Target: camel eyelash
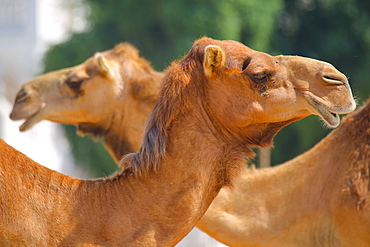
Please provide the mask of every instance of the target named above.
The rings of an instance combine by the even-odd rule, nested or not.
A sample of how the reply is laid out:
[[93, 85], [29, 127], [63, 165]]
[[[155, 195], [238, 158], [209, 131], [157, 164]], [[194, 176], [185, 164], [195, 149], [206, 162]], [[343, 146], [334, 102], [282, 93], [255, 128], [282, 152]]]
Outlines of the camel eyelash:
[[84, 80], [82, 79], [80, 80], [75, 81], [69, 80], [65, 83], [72, 89], [78, 89], [80, 88], [82, 83]]
[[253, 81], [254, 82], [257, 84], [266, 82], [267, 80], [268, 82], [269, 74], [267, 73], [258, 73], [256, 74], [252, 74], [250, 77]]

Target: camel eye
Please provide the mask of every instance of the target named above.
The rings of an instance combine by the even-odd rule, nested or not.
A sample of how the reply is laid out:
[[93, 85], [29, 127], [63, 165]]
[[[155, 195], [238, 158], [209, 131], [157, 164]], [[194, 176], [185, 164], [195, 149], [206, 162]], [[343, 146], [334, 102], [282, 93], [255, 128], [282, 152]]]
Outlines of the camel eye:
[[257, 84], [266, 82], [268, 79], [268, 75], [265, 73], [259, 73], [251, 75], [251, 79]]
[[72, 89], [78, 89], [80, 88], [83, 81], [84, 80], [80, 80], [76, 81], [67, 81], [67, 85]]

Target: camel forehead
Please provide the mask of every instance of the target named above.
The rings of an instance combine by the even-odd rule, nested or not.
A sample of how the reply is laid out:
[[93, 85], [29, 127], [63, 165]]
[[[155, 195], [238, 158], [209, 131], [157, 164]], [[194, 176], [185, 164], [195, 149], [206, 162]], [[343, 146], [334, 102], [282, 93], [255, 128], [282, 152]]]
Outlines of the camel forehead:
[[201, 46], [203, 50], [207, 45], [215, 45], [220, 47], [230, 56], [243, 56], [250, 55], [257, 52], [241, 43], [236, 41], [230, 40], [224, 40], [222, 41], [218, 40], [214, 40], [210, 38], [202, 38], [195, 43], [195, 45]]
[[[110, 61], [115, 61], [120, 63], [121, 65], [123, 61], [131, 60], [129, 61], [132, 61], [138, 59], [138, 50], [132, 45], [128, 43], [121, 43], [117, 45], [112, 49], [100, 52], [99, 53], [106, 59]], [[90, 76], [94, 76], [97, 72], [98, 68], [95, 61], [96, 57], [92, 56], [86, 60], [81, 64], [75, 66], [71, 68], [73, 72], [71, 73], [85, 73]]]
[[262, 52], [256, 51], [241, 43], [236, 41], [230, 40], [224, 40], [222, 41], [218, 40], [214, 40], [210, 38], [201, 38], [194, 44], [201, 47], [201, 52], [209, 45], [215, 45], [221, 47], [225, 51], [227, 58], [227, 64], [232, 67], [235, 62], [242, 62], [246, 59], [251, 59], [254, 63], [258, 63], [272, 65], [274, 64], [272, 55], [267, 54]]

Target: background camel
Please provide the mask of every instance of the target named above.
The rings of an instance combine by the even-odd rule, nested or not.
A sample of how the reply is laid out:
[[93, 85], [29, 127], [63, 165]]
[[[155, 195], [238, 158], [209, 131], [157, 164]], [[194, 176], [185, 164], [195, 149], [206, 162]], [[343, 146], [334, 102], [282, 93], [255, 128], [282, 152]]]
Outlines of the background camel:
[[363, 247], [370, 246], [370, 118], [370, 99], [363, 106], [345, 118], [340, 127], [333, 131], [313, 148], [307, 152], [282, 165], [271, 168], [254, 170], [246, 173], [236, 180], [234, 189], [226, 188], [222, 189], [204, 216], [197, 224], [199, 228], [218, 240], [230, 246], [270, 246], [278, 247], [282, 246], [291, 247], [332, 246]]
[[159, 87], [163, 74], [154, 70], [146, 60], [140, 57], [137, 49], [128, 43], [122, 43], [109, 50], [102, 53], [98, 53], [81, 64], [73, 67], [52, 72], [41, 76], [24, 85], [16, 97], [14, 109], [10, 115], [10, 119], [27, 119], [20, 127], [20, 131], [24, 131], [30, 128], [35, 124], [44, 119], [56, 122], [76, 125], [80, 134], [90, 133], [97, 137], [103, 137], [105, 146], [117, 163], [124, 154], [135, 152], [139, 149], [145, 121], [152, 110], [158, 98]]
[[[345, 77], [328, 64], [308, 58], [284, 56], [273, 57], [253, 50], [235, 41], [218, 41], [203, 37], [195, 43], [187, 56], [178, 63], [173, 63], [166, 73], [158, 101], [147, 122], [142, 143], [138, 153], [128, 155], [122, 160], [124, 171], [108, 179], [86, 180], [75, 179], [40, 166], [1, 142], [1, 152], [8, 155], [0, 155], [1, 173], [1, 240], [3, 245], [20, 243], [39, 246], [52, 245], [133, 245], [148, 246], [152, 245], [169, 246], [174, 245], [189, 232], [204, 213], [222, 186], [229, 184], [243, 166], [246, 158], [254, 154], [249, 146], [270, 146], [274, 136], [281, 128], [294, 121], [317, 112], [334, 125], [339, 119], [331, 115], [355, 108]], [[342, 82], [324, 79], [327, 73]], [[343, 102], [330, 97], [341, 94]], [[311, 91], [303, 90], [303, 85], [310, 86]], [[330, 96], [324, 100], [320, 98], [321, 94]], [[317, 72], [324, 73], [318, 78]]]

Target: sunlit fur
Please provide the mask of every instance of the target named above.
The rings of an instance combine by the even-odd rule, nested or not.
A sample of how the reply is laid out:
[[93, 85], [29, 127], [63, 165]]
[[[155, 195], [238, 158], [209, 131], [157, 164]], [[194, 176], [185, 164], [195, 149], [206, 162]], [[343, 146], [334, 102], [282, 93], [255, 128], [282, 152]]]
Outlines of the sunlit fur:
[[226, 245], [252, 247], [260, 246], [279, 247], [303, 247], [320, 246], [363, 247], [370, 246], [370, 99], [363, 106], [344, 118], [341, 125], [310, 150], [294, 159], [276, 167], [249, 171], [244, 173], [234, 184], [234, 189], [224, 188], [220, 192], [204, 216], [197, 224], [199, 228]]

